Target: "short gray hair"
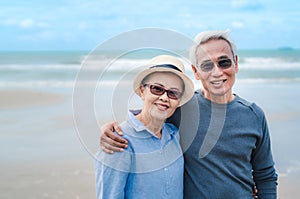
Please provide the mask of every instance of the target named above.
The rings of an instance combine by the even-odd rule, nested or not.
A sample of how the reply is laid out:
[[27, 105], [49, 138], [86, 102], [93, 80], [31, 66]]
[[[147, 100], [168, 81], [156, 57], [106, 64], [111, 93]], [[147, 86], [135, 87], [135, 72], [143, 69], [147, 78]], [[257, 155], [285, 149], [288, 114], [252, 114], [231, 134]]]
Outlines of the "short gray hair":
[[212, 31], [204, 31], [198, 34], [194, 39], [194, 44], [191, 48], [189, 52], [190, 61], [191, 61], [193, 65], [197, 66], [197, 55], [196, 53], [200, 44], [202, 44], [212, 39], [222, 39], [228, 42], [229, 46], [230, 45], [233, 56], [234, 63], [236, 61], [237, 49], [235, 44], [231, 39], [229, 36], [229, 30], [214, 30]]

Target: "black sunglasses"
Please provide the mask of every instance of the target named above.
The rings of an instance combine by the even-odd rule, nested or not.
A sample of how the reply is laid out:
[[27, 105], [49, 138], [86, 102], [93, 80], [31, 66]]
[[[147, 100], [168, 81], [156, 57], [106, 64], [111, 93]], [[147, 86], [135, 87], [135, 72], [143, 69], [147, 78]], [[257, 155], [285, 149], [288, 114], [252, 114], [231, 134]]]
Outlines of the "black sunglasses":
[[[232, 60], [228, 58], [222, 58], [224, 59], [219, 59], [217, 62], [217, 66], [222, 69], [226, 69], [232, 66]], [[207, 72], [211, 71], [214, 67], [214, 62], [210, 61], [203, 61], [205, 62], [201, 63], [200, 67], [202, 71]]]
[[161, 86], [157, 85], [148, 84], [144, 84], [144, 87], [148, 86], [150, 88], [150, 92], [155, 95], [160, 96], [164, 94], [166, 92], [167, 92], [167, 96], [171, 99], [177, 100], [181, 98], [183, 94], [182, 92], [172, 89], [168, 90]]

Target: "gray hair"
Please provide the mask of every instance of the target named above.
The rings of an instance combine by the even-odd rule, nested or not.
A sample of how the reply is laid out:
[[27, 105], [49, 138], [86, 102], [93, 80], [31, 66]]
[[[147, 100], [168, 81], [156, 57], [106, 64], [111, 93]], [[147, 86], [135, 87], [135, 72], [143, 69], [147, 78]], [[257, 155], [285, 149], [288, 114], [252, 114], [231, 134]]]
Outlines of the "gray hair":
[[191, 61], [193, 65], [197, 66], [198, 65], [197, 60], [197, 52], [199, 45], [204, 43], [212, 39], [222, 39], [226, 41], [230, 45], [233, 56], [234, 63], [236, 61], [237, 49], [235, 43], [230, 39], [229, 34], [229, 30], [223, 31], [225, 30], [215, 30], [213, 31], [205, 31], [198, 34], [194, 39], [194, 44], [191, 48], [189, 52], [190, 61]]

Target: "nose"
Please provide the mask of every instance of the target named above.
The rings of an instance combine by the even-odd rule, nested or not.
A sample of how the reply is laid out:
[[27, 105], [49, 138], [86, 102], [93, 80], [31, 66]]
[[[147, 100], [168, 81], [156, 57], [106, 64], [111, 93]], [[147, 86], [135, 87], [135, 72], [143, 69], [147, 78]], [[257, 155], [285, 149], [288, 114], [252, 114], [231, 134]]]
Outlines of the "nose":
[[169, 99], [168, 95], [167, 97], [167, 92], [165, 92], [158, 98], [163, 101], [168, 101]]
[[213, 76], [221, 76], [223, 74], [223, 70], [222, 69], [218, 67], [216, 63], [214, 63], [214, 66], [211, 73]]

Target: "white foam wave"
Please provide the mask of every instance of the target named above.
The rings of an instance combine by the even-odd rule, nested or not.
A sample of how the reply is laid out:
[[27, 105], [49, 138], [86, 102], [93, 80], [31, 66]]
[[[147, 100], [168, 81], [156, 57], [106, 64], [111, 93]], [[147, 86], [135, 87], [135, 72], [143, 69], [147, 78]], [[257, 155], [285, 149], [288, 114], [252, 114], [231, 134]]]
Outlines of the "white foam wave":
[[114, 87], [120, 84], [124, 85], [125, 84], [130, 84], [133, 82], [130, 82], [122, 80], [122, 82], [114, 80], [96, 81], [82, 81], [78, 83], [79, 82], [71, 81], [47, 81], [41, 80], [39, 81], [23, 81], [13, 82], [9, 81], [3, 82], [5, 81], [0, 82], [0, 88], [73, 88], [77, 85], [84, 86], [93, 86], [110, 87]]
[[[73, 88], [76, 86], [76, 82], [67, 80], [66, 81], [46, 80], [39, 80], [35, 81], [0, 81], [0, 88], [36, 88], [34, 87], [41, 88]], [[255, 83], [259, 84], [264, 83], [300, 83], [300, 78], [266, 78], [268, 79], [260, 78], [245, 78], [241, 79], [237, 78], [238, 83], [242, 83], [251, 84]], [[97, 82], [93, 81], [86, 81], [80, 82], [80, 85], [89, 86], [95, 86], [95, 85], [103, 87], [112, 87], [116, 86], [120, 84], [130, 83], [131, 84], [133, 82], [127, 82], [123, 80], [120, 83], [120, 80], [102, 80]], [[198, 81], [193, 80], [193, 81], [196, 86], [196, 88], [201, 87], [201, 86]]]
[[46, 70], [79, 70], [81, 66], [78, 64], [41, 64], [43, 65], [36, 64], [30, 65], [32, 64], [8, 64], [4, 65], [0, 65], [0, 70], [5, 71], [30, 71], [35, 70], [33, 71], [39, 70], [37, 71]]
[[[104, 69], [110, 71], [121, 71], [119, 72], [129, 71], [145, 65], [149, 60], [147, 59], [117, 59], [113, 60], [107, 59], [88, 59], [79, 64], [10, 64], [0, 65], [0, 70], [5, 71], [12, 71], [17, 70], [21, 71], [32, 70], [38, 71], [43, 70], [74, 70], [79, 71], [80, 69], [95, 70], [102, 70]], [[270, 58], [266, 57], [247, 57], [241, 59], [239, 63], [239, 69], [260, 70], [286, 70], [295, 69], [300, 70], [300, 62], [298, 61], [285, 60], [281, 58], [277, 57]], [[191, 70], [189, 64], [185, 62], [186, 70]]]
[[0, 82], [0, 88], [73, 88], [74, 86], [74, 81], [22, 81], [18, 82]]
[[293, 82], [296, 83], [294, 82], [300, 83], [300, 78], [238, 78], [238, 82], [243, 83], [289, 83]]
[[239, 64], [241, 69], [249, 69], [262, 70], [260, 69], [267, 70], [279, 70], [296, 69], [300, 69], [300, 62], [296, 61], [297, 62], [293, 61], [285, 60], [281, 58], [276, 57], [272, 58], [260, 57], [249, 57], [247, 58], [243, 58], [241, 62]]
[[[137, 68], [145, 66], [149, 61], [149, 59], [117, 59], [113, 60], [109, 59], [88, 59], [81, 62], [83, 63], [80, 64], [8, 64], [0, 65], [0, 70], [4, 71], [17, 70], [23, 71], [30, 70], [77, 70], [77, 71], [81, 69], [96, 70], [103, 70], [103, 69], [111, 71], [130, 71]], [[187, 69], [189, 69], [190, 65], [183, 61], [185, 64]]]

